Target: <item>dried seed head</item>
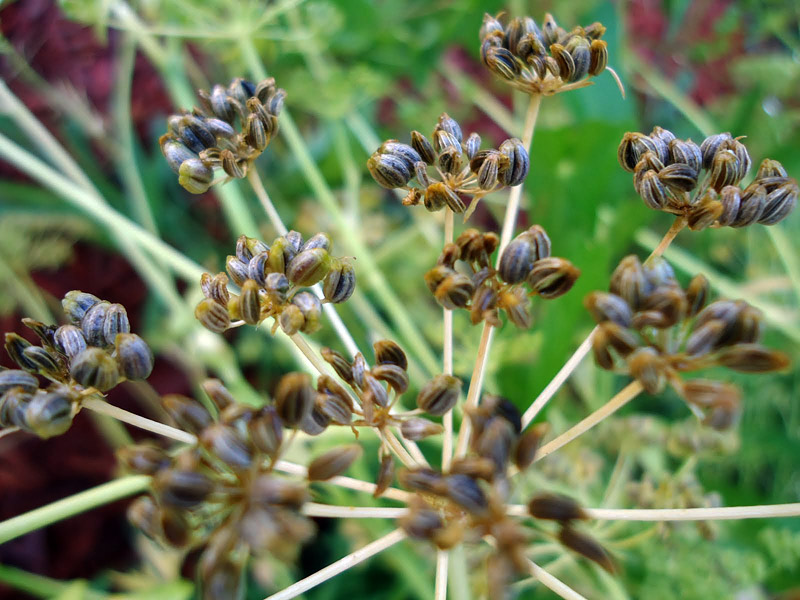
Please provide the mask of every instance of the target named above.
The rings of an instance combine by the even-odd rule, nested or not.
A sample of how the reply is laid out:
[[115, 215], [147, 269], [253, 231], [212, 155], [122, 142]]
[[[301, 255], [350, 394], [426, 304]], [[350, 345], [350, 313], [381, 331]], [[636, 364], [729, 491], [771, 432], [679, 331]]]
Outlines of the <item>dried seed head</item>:
[[106, 392], [115, 386], [120, 380], [120, 374], [116, 361], [106, 352], [99, 348], [89, 347], [74, 358], [70, 366], [70, 376], [77, 382], [86, 387], [93, 387], [102, 392]]
[[195, 317], [203, 326], [212, 331], [218, 333], [222, 333], [230, 326], [231, 320], [227, 309], [210, 298], [205, 298], [199, 303], [195, 309]]
[[540, 296], [546, 299], [556, 298], [568, 292], [572, 287], [580, 274], [580, 270], [567, 260], [559, 257], [550, 257], [537, 260], [534, 264], [526, 279], [531, 288]]
[[154, 363], [154, 359], [152, 351], [148, 345], [142, 338], [135, 334], [129, 333], [122, 333], [117, 335], [115, 342], [116, 357], [119, 367], [120, 373], [126, 378], [130, 380], [142, 380], [147, 378], [152, 371]]
[[543, 493], [535, 496], [531, 499], [528, 505], [529, 512], [534, 518], [551, 520], [555, 520], [564, 523], [574, 520], [583, 520], [589, 518], [581, 506], [573, 499], [565, 495], [550, 493]]
[[308, 471], [308, 481], [317, 481], [328, 480], [345, 472], [362, 454], [362, 449], [360, 445], [356, 444], [349, 445], [334, 449], [316, 458], [309, 464]]
[[436, 376], [422, 388], [417, 397], [417, 406], [429, 414], [436, 416], [441, 416], [448, 412], [456, 404], [461, 390], [462, 382], [458, 379], [449, 375], [441, 374]]
[[314, 390], [310, 382], [310, 378], [307, 374], [297, 373], [290, 373], [281, 377], [274, 395], [276, 410], [282, 421], [289, 427], [296, 427], [310, 412], [314, 403]]

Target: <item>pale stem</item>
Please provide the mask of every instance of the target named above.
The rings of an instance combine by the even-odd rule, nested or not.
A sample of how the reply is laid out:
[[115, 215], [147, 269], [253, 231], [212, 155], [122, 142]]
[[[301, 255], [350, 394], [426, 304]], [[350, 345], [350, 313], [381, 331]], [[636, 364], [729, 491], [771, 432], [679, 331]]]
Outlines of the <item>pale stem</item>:
[[89, 510], [146, 490], [150, 483], [150, 476], [134, 475], [115, 480], [33, 510], [0, 523], [0, 544], [4, 543], [33, 531]]
[[81, 406], [92, 411], [112, 417], [118, 420], [148, 431], [191, 445], [197, 444], [197, 437], [192, 434], [161, 423], [157, 422], [135, 414], [96, 398], [86, 398], [81, 401]]
[[747, 506], [706, 508], [666, 509], [616, 509], [594, 508], [584, 509], [590, 518], [606, 520], [647, 521], [683, 521], [751, 519], [767, 518], [800, 517], [800, 503]]
[[[443, 373], [447, 375], [453, 375], [453, 314], [451, 309], [443, 308]], [[448, 472], [452, 458], [453, 434], [453, 411], [449, 410], [443, 417], [444, 432], [442, 454], [442, 471]], [[447, 207], [445, 213], [444, 233], [445, 245], [454, 241], [454, 213]]]
[[330, 374], [326, 364], [310, 346], [300, 333], [296, 333], [289, 336], [292, 341], [314, 368], [321, 374]]
[[310, 517], [329, 518], [379, 518], [394, 519], [399, 518], [407, 514], [408, 509], [404, 507], [397, 508], [393, 507], [363, 507], [335, 506], [308, 502], [303, 505], [301, 510], [302, 514]]
[[524, 429], [535, 419], [538, 414], [555, 394], [578, 366], [591, 349], [592, 345], [592, 337], [598, 327], [595, 328], [580, 345], [555, 376], [548, 384], [522, 416], [522, 428]]
[[437, 555], [435, 581], [435, 600], [446, 600], [447, 594], [448, 569], [449, 565], [449, 551], [438, 550]]
[[586, 598], [565, 584], [560, 580], [530, 560], [528, 561], [531, 574], [546, 587], [565, 600], [587, 600]]
[[409, 440], [403, 437], [398, 427], [399, 440], [406, 448], [413, 459], [417, 464], [427, 467], [431, 466], [418, 446], [413, 440]]
[[687, 223], [687, 219], [684, 217], [677, 217], [656, 248], [651, 253], [649, 257], [645, 260], [644, 265], [649, 266], [656, 258], [661, 257], [664, 252], [670, 245], [680, 231], [686, 227]]
[[546, 444], [538, 451], [535, 460], [540, 460], [573, 440], [593, 427], [618, 410], [638, 395], [643, 389], [641, 383], [635, 379], [619, 392], [600, 408], [571, 428]]
[[[377, 487], [375, 484], [344, 476], [337, 476], [323, 482], [348, 489], [373, 494]], [[301, 465], [284, 460], [280, 460], [275, 464], [274, 468], [279, 471], [286, 473], [303, 477], [307, 477], [307, 468]], [[380, 497], [408, 503], [414, 495], [410, 493], [396, 488], [388, 488]]]
[[253, 189], [274, 229], [277, 231], [279, 236], [284, 236], [288, 231], [280, 216], [266, 191], [255, 167], [251, 164], [247, 174], [247, 178]]
[[401, 529], [397, 529], [350, 554], [315, 573], [270, 596], [265, 600], [289, 600], [296, 597], [360, 563], [403, 540], [407, 536]]
[[390, 448], [406, 467], [412, 468], [419, 466], [415, 460], [397, 439], [389, 429], [384, 427], [379, 429], [375, 428], [373, 429], [378, 435]]
[[[470, 408], [478, 405], [491, 344], [495, 329], [487, 322], [484, 326], [464, 408]], [[523, 188], [523, 183], [511, 189], [506, 209], [500, 241], [497, 253], [497, 266], [504, 250], [511, 240], [513, 233]], [[530, 148], [541, 101], [541, 95], [531, 95], [525, 121], [522, 142], [526, 149]], [[470, 430], [470, 420], [465, 415], [460, 428], [454, 457], [460, 457], [465, 454]]]

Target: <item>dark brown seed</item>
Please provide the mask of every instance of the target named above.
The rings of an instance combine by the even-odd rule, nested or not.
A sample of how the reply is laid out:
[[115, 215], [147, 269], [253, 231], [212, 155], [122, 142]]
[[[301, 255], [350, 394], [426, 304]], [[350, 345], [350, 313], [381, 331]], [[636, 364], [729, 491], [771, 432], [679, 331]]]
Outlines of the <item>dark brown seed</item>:
[[507, 419], [498, 416], [490, 418], [479, 435], [475, 439], [475, 451], [480, 456], [492, 460], [498, 473], [503, 474], [505, 473], [515, 435], [514, 427]]
[[404, 187], [412, 177], [413, 171], [412, 167], [406, 163], [403, 159], [393, 155], [383, 154], [376, 152], [369, 159], [367, 165], [370, 172], [377, 183], [386, 188], [391, 189]]
[[663, 359], [654, 348], [646, 347], [641, 347], [636, 350], [627, 358], [627, 362], [630, 374], [640, 382], [645, 390], [650, 394], [654, 395], [662, 391], [666, 383]]
[[519, 185], [524, 181], [528, 174], [530, 166], [530, 161], [528, 153], [523, 143], [517, 138], [506, 139], [500, 146], [499, 149], [501, 156], [505, 156], [507, 160], [498, 162], [500, 176], [503, 182], [506, 186], [513, 187]]
[[318, 394], [316, 401], [315, 408], [329, 421], [341, 425], [349, 425], [352, 419], [352, 405], [347, 401], [343, 400], [339, 397], [325, 394]]
[[380, 340], [373, 344], [375, 359], [377, 364], [392, 364], [397, 366], [404, 370], [408, 369], [408, 363], [406, 355], [399, 345], [391, 340]]
[[532, 464], [542, 439], [543, 439], [549, 429], [548, 423], [539, 423], [522, 435], [517, 441], [514, 450], [514, 462], [518, 469], [522, 471]]
[[281, 377], [274, 395], [276, 410], [282, 421], [289, 427], [296, 427], [310, 412], [314, 403], [314, 390], [311, 386], [309, 375], [301, 373], [290, 373]]
[[78, 290], [74, 290], [67, 293], [62, 300], [61, 304], [65, 314], [69, 320], [74, 325], [79, 325], [88, 309], [101, 300], [95, 296]]
[[765, 225], [773, 225], [781, 221], [789, 215], [794, 209], [797, 203], [799, 190], [797, 183], [791, 182], [782, 185], [768, 194], [765, 201], [765, 206], [763, 212], [759, 217], [758, 222]]
[[33, 365], [33, 371], [46, 376], [55, 377], [59, 377], [61, 370], [55, 357], [45, 349], [41, 347], [32, 345], [25, 348], [22, 353], [22, 358], [28, 364]]
[[310, 464], [308, 468], [308, 481], [317, 481], [328, 480], [345, 472], [362, 454], [362, 449], [360, 445], [353, 444], [334, 449], [314, 459]]
[[733, 151], [725, 149], [720, 149], [716, 154], [710, 167], [709, 186], [717, 191], [721, 190], [727, 185], [734, 185], [741, 179], [740, 174], [741, 170], [739, 160]]
[[702, 167], [702, 153], [699, 146], [690, 140], [683, 140], [675, 139], [668, 143], [669, 151], [669, 162], [672, 164], [685, 164], [698, 173]]
[[324, 301], [332, 303], [341, 303], [349, 299], [355, 289], [356, 283], [355, 271], [351, 263], [346, 260], [334, 260], [331, 265], [331, 269], [325, 277], [323, 284]]
[[371, 370], [371, 374], [377, 379], [385, 382], [399, 395], [403, 394], [408, 388], [409, 381], [408, 376], [405, 370], [396, 365], [388, 364], [374, 366]]
[[710, 169], [716, 155], [721, 146], [732, 139], [730, 133], [722, 133], [720, 134], [715, 134], [708, 137], [701, 143], [700, 150], [702, 155], [703, 167], [706, 169]]
[[621, 356], [626, 357], [639, 347], [639, 340], [632, 330], [610, 321], [606, 321], [598, 325], [597, 334], [603, 340], [605, 344], [611, 347], [618, 352]]
[[733, 385], [720, 382], [702, 379], [695, 379], [683, 383], [679, 390], [688, 403], [705, 412], [704, 424], [719, 430], [729, 429], [738, 419], [740, 413], [741, 397], [739, 390]]
[[497, 473], [494, 463], [491, 459], [473, 456], [470, 456], [459, 459], [455, 459], [451, 466], [450, 473], [456, 474], [457, 473], [466, 475], [473, 478], [477, 478], [491, 482]]
[[474, 286], [470, 278], [460, 273], [454, 272], [439, 283], [435, 290], [434, 295], [437, 301], [445, 308], [452, 310], [459, 308], [463, 308], [467, 306], [474, 292]]
[[568, 548], [580, 554], [596, 563], [611, 574], [616, 573], [616, 567], [611, 557], [601, 545], [594, 539], [570, 527], [562, 527], [558, 534], [558, 538], [561, 543]]
[[394, 478], [395, 464], [394, 457], [390, 454], [384, 454], [381, 459], [380, 465], [376, 482], [376, 487], [373, 493], [373, 497], [376, 498], [380, 497], [388, 488], [391, 484]]
[[568, 522], [572, 520], [584, 520], [589, 518], [582, 508], [575, 500], [568, 496], [552, 493], [543, 493], [535, 496], [531, 499], [528, 505], [529, 513], [535, 518], [553, 520], [564, 522]]
[[399, 483], [406, 489], [413, 491], [442, 495], [446, 494], [446, 486], [444, 482], [444, 477], [438, 472], [428, 468], [404, 469], [399, 470], [397, 474]]
[[692, 190], [696, 187], [698, 179], [698, 172], [688, 165], [677, 163], [665, 167], [659, 171], [658, 176], [659, 180], [668, 188], [676, 192], [688, 192]]
[[544, 299], [552, 299], [567, 293], [572, 287], [580, 274], [580, 270], [569, 261], [558, 257], [550, 257], [537, 260], [534, 264], [526, 279], [532, 290]]
[[444, 483], [446, 491], [446, 496], [452, 501], [466, 510], [473, 515], [480, 517], [487, 515], [489, 508], [489, 502], [485, 494], [478, 483], [472, 478], [462, 474], [454, 474], [446, 477]]
[[709, 190], [692, 209], [688, 217], [688, 225], [691, 230], [696, 231], [702, 230], [712, 225], [717, 221], [724, 211], [724, 207], [722, 203], [716, 199], [717, 195], [713, 193], [713, 190]]
[[634, 312], [638, 310], [643, 303], [647, 293], [649, 292], [648, 286], [640, 260], [635, 255], [631, 255], [624, 258], [619, 264], [612, 274], [609, 288], [611, 293], [615, 294], [623, 298]]
[[265, 406], [256, 413], [247, 425], [248, 432], [251, 440], [256, 449], [271, 456], [275, 456], [280, 449], [283, 439], [283, 424], [274, 407], [270, 406]]
[[449, 375], [440, 374], [436, 376], [424, 386], [417, 396], [417, 406], [429, 414], [436, 416], [442, 416], [447, 412], [456, 404], [461, 390], [462, 382], [458, 379]]
[[205, 298], [199, 303], [195, 309], [195, 317], [203, 326], [212, 331], [218, 333], [224, 332], [229, 326], [231, 321], [228, 310], [210, 298]]
[[668, 194], [667, 190], [656, 171], [648, 170], [643, 175], [636, 188], [639, 195], [648, 207], [654, 210], [661, 210], [667, 203]]
[[709, 283], [706, 277], [701, 274], [697, 274], [690, 282], [686, 290], [687, 306], [687, 316], [696, 316], [703, 308], [707, 300], [709, 292]]
[[436, 154], [432, 144], [430, 142], [423, 134], [418, 131], [411, 131], [411, 146], [418, 153], [422, 160], [429, 165], [433, 165], [436, 160]]
[[409, 512], [397, 520], [398, 526], [402, 528], [409, 537], [417, 539], [432, 541], [438, 531], [444, 528], [445, 524], [438, 512], [430, 509], [425, 509], [415, 505]]
[[172, 469], [159, 471], [153, 478], [153, 488], [159, 500], [166, 505], [181, 508], [193, 508], [202, 502], [210, 495], [214, 488], [213, 482], [205, 475], [195, 471]]
[[[497, 299], [497, 307], [505, 311], [510, 321], [517, 327], [521, 329], [529, 329], [532, 324], [532, 318], [530, 312], [531, 301], [526, 292], [522, 287], [512, 287], [512, 288], [501, 292]], [[489, 322], [492, 322], [490, 318]]]
[[253, 463], [253, 450], [244, 438], [234, 427], [223, 424], [213, 424], [206, 428], [200, 436], [200, 442], [208, 451], [213, 456], [235, 470], [240, 471], [250, 468]]
[[743, 343], [731, 346], [722, 350], [718, 356], [718, 362], [727, 367], [738, 371], [754, 373], [782, 370], [788, 367], [791, 362], [788, 356], [784, 353], [766, 348], [758, 344], [748, 343]]
[[426, 419], [411, 417], [402, 421], [400, 430], [403, 438], [413, 441], [418, 441], [440, 433], [444, 430], [441, 425], [432, 422]]
[[345, 382], [350, 383], [353, 381], [352, 367], [349, 361], [339, 352], [326, 347], [323, 347], [320, 352], [324, 360], [330, 364], [339, 377], [341, 377]]
[[170, 416], [180, 428], [192, 433], [197, 434], [210, 425], [213, 421], [211, 416], [205, 408], [199, 402], [184, 396], [176, 394], [170, 394], [163, 397], [161, 402], [164, 408]]
[[687, 341], [686, 348], [686, 352], [691, 356], [700, 356], [708, 353], [718, 346], [728, 326], [724, 320], [720, 319], [713, 319], [702, 324], [694, 329]]
[[18, 388], [23, 391], [29, 393], [35, 392], [38, 388], [38, 379], [33, 375], [23, 370], [11, 369], [0, 371], [0, 395], [4, 394], [12, 388]]
[[127, 470], [141, 474], [148, 475], [153, 475], [161, 469], [169, 465], [170, 460], [166, 453], [160, 448], [153, 445], [145, 444], [137, 444], [139, 445], [124, 446], [118, 449], [116, 454], [118, 459]]
[[208, 379], [202, 382], [201, 386], [208, 396], [212, 400], [219, 410], [223, 410], [227, 407], [236, 403], [235, 399], [232, 395], [224, 386], [220, 380], [216, 379]]
[[600, 74], [606, 69], [608, 62], [608, 51], [606, 41], [595, 39], [591, 41], [590, 50], [590, 61], [588, 69], [588, 74], [591, 76], [596, 76]]
[[614, 294], [596, 291], [589, 294], [584, 300], [584, 305], [598, 324], [599, 323], [606, 321], [611, 321], [625, 327], [631, 326], [632, 314], [629, 305], [621, 297]]

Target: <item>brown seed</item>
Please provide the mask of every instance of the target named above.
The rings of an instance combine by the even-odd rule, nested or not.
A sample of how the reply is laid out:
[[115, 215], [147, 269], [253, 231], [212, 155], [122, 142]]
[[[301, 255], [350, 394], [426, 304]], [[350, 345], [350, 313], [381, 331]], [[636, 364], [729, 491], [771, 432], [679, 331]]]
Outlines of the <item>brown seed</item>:
[[532, 318], [529, 311], [531, 302], [525, 290], [521, 287], [513, 287], [500, 293], [497, 299], [497, 307], [505, 311], [510, 321], [517, 327], [521, 329], [527, 329], [531, 327], [532, 323]]
[[70, 376], [77, 382], [86, 387], [93, 387], [103, 392], [110, 390], [120, 381], [120, 374], [116, 361], [106, 352], [99, 348], [89, 347], [78, 355], [70, 364]]
[[197, 434], [213, 423], [213, 420], [210, 414], [199, 402], [184, 396], [176, 394], [170, 394], [164, 396], [161, 401], [164, 408], [170, 416], [180, 428], [192, 433]]
[[275, 456], [280, 449], [283, 439], [283, 424], [274, 407], [270, 406], [264, 406], [257, 412], [253, 416], [247, 423], [247, 428], [251, 442], [256, 449], [271, 456]]
[[398, 526], [402, 528], [409, 537], [417, 539], [427, 540], [431, 541], [439, 530], [443, 529], [445, 525], [443, 520], [439, 513], [429, 508], [427, 504], [422, 503], [415, 506], [407, 513], [398, 519]]
[[310, 412], [314, 403], [314, 390], [311, 386], [310, 378], [307, 374], [299, 373], [290, 373], [281, 377], [274, 395], [276, 410], [284, 424], [290, 427], [296, 427]]
[[419, 468], [411, 469], [403, 468], [398, 471], [398, 480], [402, 487], [412, 491], [422, 492], [440, 495], [446, 494], [446, 486], [442, 474], [429, 468]]
[[452, 501], [466, 510], [473, 515], [480, 517], [484, 516], [488, 513], [489, 507], [489, 501], [477, 481], [466, 475], [460, 474], [453, 474], [446, 477], [444, 481], [444, 485], [446, 491], [445, 495]]
[[352, 463], [360, 457], [363, 451], [360, 445], [352, 444], [340, 448], [336, 448], [314, 459], [310, 464], [308, 468], [308, 481], [321, 481], [330, 479], [343, 473], [350, 467]]
[[474, 292], [474, 286], [470, 278], [461, 273], [453, 272], [454, 273], [446, 277], [439, 283], [435, 290], [434, 295], [437, 301], [445, 308], [452, 310], [459, 308], [465, 308], [468, 304]]
[[741, 343], [722, 349], [717, 359], [719, 363], [729, 368], [742, 372], [756, 373], [773, 371], [786, 369], [791, 363], [789, 357], [784, 353], [766, 348], [758, 344], [748, 343]]
[[381, 496], [391, 484], [394, 478], [395, 464], [393, 456], [387, 453], [382, 456], [376, 482], [376, 487], [373, 493], [373, 497], [377, 498]]
[[487, 458], [474, 456], [470, 456], [454, 460], [451, 466], [450, 473], [455, 474], [457, 473], [466, 475], [473, 478], [477, 478], [491, 482], [494, 478], [496, 474], [496, 469], [493, 461]]
[[405, 371], [408, 367], [408, 361], [404, 352], [399, 345], [391, 340], [380, 340], [373, 344], [375, 359], [377, 364], [393, 364]]
[[153, 478], [153, 489], [160, 501], [165, 505], [180, 508], [193, 508], [202, 502], [210, 495], [214, 488], [213, 482], [205, 475], [196, 471], [173, 469], [166, 469], [158, 472]]
[[210, 298], [205, 298], [199, 303], [195, 309], [195, 317], [203, 326], [212, 331], [218, 333], [224, 332], [229, 326], [231, 321], [228, 310]]
[[580, 554], [596, 563], [611, 574], [616, 573], [616, 567], [611, 557], [603, 547], [596, 540], [568, 526], [562, 527], [558, 534], [558, 538], [561, 543], [568, 548]]
[[590, 62], [588, 70], [588, 74], [592, 76], [596, 76], [600, 74], [606, 69], [608, 62], [608, 51], [606, 41], [595, 39], [591, 42], [590, 49]]
[[572, 520], [583, 520], [589, 518], [582, 508], [575, 500], [568, 496], [552, 493], [543, 493], [535, 496], [531, 499], [528, 505], [529, 513], [535, 518], [553, 520], [564, 522], [568, 522]]
[[540, 444], [549, 429], [548, 423], [539, 423], [523, 434], [517, 441], [514, 450], [514, 462], [518, 469], [522, 471], [532, 464]]
[[224, 386], [220, 380], [216, 379], [207, 379], [200, 384], [203, 389], [220, 411], [229, 406], [236, 403], [235, 399], [229, 391]]
[[643, 268], [639, 258], [633, 255], [626, 257], [621, 261], [612, 274], [609, 288], [610, 292], [623, 298], [634, 312], [638, 310], [643, 303], [646, 295], [649, 291]]
[[558, 297], [568, 292], [572, 287], [580, 274], [580, 270], [569, 261], [558, 257], [550, 257], [537, 260], [534, 264], [526, 279], [531, 288], [542, 298], [551, 299]]
[[462, 382], [458, 379], [449, 375], [441, 374], [436, 376], [424, 386], [417, 396], [417, 406], [429, 414], [436, 416], [442, 416], [452, 408], [456, 404], [461, 390]]
[[418, 441], [433, 435], [437, 435], [443, 431], [443, 427], [426, 419], [411, 417], [402, 421], [401, 426], [401, 433], [404, 438], [413, 441]]
[[380, 364], [373, 367], [370, 371], [373, 377], [381, 381], [388, 383], [391, 388], [399, 395], [403, 394], [408, 389], [409, 381], [407, 372], [399, 366], [391, 364]]
[[200, 436], [200, 444], [207, 449], [209, 453], [236, 471], [241, 471], [250, 468], [253, 463], [253, 448], [239, 431], [233, 427], [223, 424], [213, 424], [206, 428]]
[[630, 308], [626, 302], [618, 295], [602, 292], [596, 291], [589, 294], [584, 300], [584, 305], [598, 324], [599, 323], [606, 321], [611, 321], [625, 327], [631, 326], [632, 314]]
[[323, 347], [320, 351], [323, 359], [331, 365], [336, 373], [340, 377], [346, 382], [351, 383], [353, 380], [352, 367], [349, 361], [339, 352], [326, 347]]
[[641, 347], [634, 351], [627, 359], [628, 367], [631, 375], [639, 381], [648, 393], [654, 395], [662, 391], [666, 383], [663, 360], [656, 350], [650, 347]]

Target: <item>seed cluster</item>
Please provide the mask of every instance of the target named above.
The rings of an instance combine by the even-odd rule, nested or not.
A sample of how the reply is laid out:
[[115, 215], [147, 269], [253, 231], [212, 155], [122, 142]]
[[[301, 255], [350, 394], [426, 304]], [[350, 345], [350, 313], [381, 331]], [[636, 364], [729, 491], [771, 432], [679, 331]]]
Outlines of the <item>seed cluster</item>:
[[707, 424], [717, 429], [729, 428], [735, 421], [738, 413], [740, 394], [734, 385], [704, 379], [682, 380], [678, 373], [693, 371], [717, 365], [743, 372], [766, 372], [783, 369], [789, 365], [788, 356], [758, 344], [762, 331], [762, 316], [760, 311], [741, 300], [719, 300], [707, 305], [708, 283], [704, 276], [696, 275], [684, 290], [679, 285], [669, 264], [663, 258], [643, 266], [636, 256], [627, 256], [612, 273], [610, 293], [594, 292], [587, 296], [584, 303], [598, 324], [592, 343], [594, 355], [599, 366], [609, 370], [619, 369], [638, 380], [647, 392], [653, 394], [661, 392], [668, 383], [685, 399], [691, 409]]
[[[455, 460], [447, 473], [427, 468], [401, 469], [397, 476], [403, 487], [418, 494], [410, 504], [409, 511], [398, 523], [410, 537], [430, 541], [441, 549], [448, 549], [464, 541], [477, 542], [485, 538], [491, 539], [495, 548], [488, 561], [489, 598], [503, 598], [512, 575], [528, 573], [526, 551], [530, 544], [531, 532], [518, 521], [508, 516], [506, 507], [512, 492], [509, 469], [512, 464], [522, 471], [533, 462], [540, 442], [546, 431], [546, 425], [538, 425], [523, 434], [520, 413], [509, 400], [496, 396], [486, 396], [480, 406], [467, 413], [473, 426], [469, 455]], [[599, 563], [603, 567], [613, 571], [613, 563], [599, 544], [573, 527], [572, 522], [586, 517], [578, 505], [570, 498], [541, 493], [530, 500], [529, 511], [534, 518], [553, 520], [560, 522], [559, 539], [568, 547]]]
[[[399, 188], [409, 191], [403, 203], [412, 207], [422, 202], [427, 210], [435, 212], [446, 207], [456, 213], [466, 213], [465, 219], [474, 211], [480, 198], [492, 192], [521, 184], [528, 174], [530, 163], [528, 153], [520, 140], [513, 138], [505, 140], [498, 149], [480, 150], [481, 138], [477, 133], [471, 133], [465, 143], [460, 124], [443, 112], [432, 134], [433, 144], [419, 131], [411, 132], [411, 146], [395, 140], [387, 140], [371, 155], [367, 165], [375, 181], [385, 188], [394, 189]], [[416, 180], [417, 186], [408, 185], [411, 180]], [[463, 197], [471, 203], [468, 209]], [[429, 167], [436, 173], [432, 176]]]
[[[152, 477], [151, 495], [139, 497], [129, 508], [129, 518], [146, 536], [170, 547], [188, 550], [203, 548], [198, 563], [198, 573], [203, 589], [203, 599], [240, 598], [243, 571], [249, 556], [271, 555], [288, 561], [293, 559], [300, 544], [313, 537], [315, 524], [299, 513], [302, 505], [310, 499], [307, 482], [291, 481], [274, 472], [274, 465], [289, 443], [284, 429], [297, 427], [309, 414], [313, 395], [307, 376], [294, 373], [285, 376], [279, 383], [273, 403], [257, 408], [239, 404], [218, 380], [208, 380], [202, 385], [216, 408], [214, 417], [200, 402], [178, 395], [164, 396], [162, 406], [180, 428], [197, 436], [200, 444], [171, 453], [153, 445], [140, 445], [124, 448], [119, 453], [121, 462], [131, 471]], [[324, 455], [311, 463], [308, 479], [322, 479], [341, 473], [357, 456], [345, 447], [349, 454]]]
[[194, 194], [204, 193], [214, 182], [214, 168], [222, 168], [229, 178], [244, 178], [252, 162], [262, 153], [278, 130], [278, 117], [283, 105], [285, 91], [276, 87], [274, 79], [270, 78], [256, 84], [241, 78], [235, 78], [227, 88], [217, 83], [210, 93], [200, 89], [201, 107], [168, 117], [168, 132], [159, 139], [162, 152], [173, 171], [179, 174], [179, 183], [188, 191]]
[[494, 73], [516, 88], [533, 95], [549, 95], [592, 84], [585, 78], [599, 75], [607, 68], [608, 58], [607, 43], [601, 39], [606, 29], [601, 23], [594, 23], [584, 28], [579, 26], [568, 32], [558, 25], [552, 15], [547, 13], [540, 28], [532, 17], [513, 18], [505, 28], [497, 18], [485, 13], [480, 33], [482, 62]]
[[618, 150], [618, 159], [624, 169], [634, 174], [634, 188], [649, 208], [684, 216], [692, 230], [724, 226], [743, 227], [758, 223], [771, 226], [784, 219], [796, 206], [799, 190], [797, 181], [789, 177], [779, 161], [766, 159], [762, 162], [754, 180], [745, 189], [740, 186], [751, 168], [751, 159], [744, 144], [729, 133], [710, 135], [699, 146], [690, 140], [677, 139], [672, 132], [656, 126], [649, 136], [636, 132], [625, 133]]
[[[68, 430], [84, 396], [108, 391], [122, 381], [146, 379], [153, 369], [153, 354], [146, 342], [136, 334], [132, 334], [126, 310], [122, 305], [101, 300], [94, 295], [75, 290], [67, 293], [61, 303], [69, 324], [56, 326], [25, 318], [22, 322], [37, 334], [42, 345], [34, 345], [15, 333], [5, 334], [5, 347], [8, 354], [21, 369], [0, 370], [0, 426], [19, 428], [44, 438], [62, 434]], [[49, 380], [49, 387], [41, 388], [37, 375]]]
[[[219, 273], [213, 276], [205, 272], [200, 280], [204, 298], [195, 309], [195, 316], [206, 328], [219, 333], [244, 323], [255, 325], [270, 317], [275, 317], [274, 331], [279, 325], [289, 336], [299, 332], [312, 333], [320, 329], [321, 301], [314, 293], [299, 289], [323, 282], [323, 302], [342, 303], [351, 296], [355, 288], [355, 272], [349, 260], [330, 256], [331, 238], [325, 233], [319, 233], [304, 241], [301, 234], [291, 230], [284, 236], [280, 236], [269, 246], [260, 240], [243, 236], [238, 239], [235, 254], [227, 257], [226, 266], [227, 274]], [[233, 294], [228, 289], [229, 280], [240, 288], [240, 295]]]
[[[474, 229], [467, 229], [452, 243], [446, 244], [435, 267], [425, 274], [425, 281], [436, 299], [443, 307], [453, 310], [460, 308], [468, 310], [473, 324], [485, 321], [496, 327], [500, 327], [499, 311], [504, 311], [511, 322], [520, 328], [529, 328], [532, 322], [529, 296], [536, 295], [546, 299], [556, 298], [569, 291], [581, 272], [566, 259], [551, 256], [551, 242], [545, 230], [539, 225], [534, 225], [514, 238], [503, 251], [497, 269], [493, 268], [490, 258], [500, 242], [495, 233], [481, 233]], [[466, 274], [456, 269], [456, 262], [461, 262], [468, 270]]]

